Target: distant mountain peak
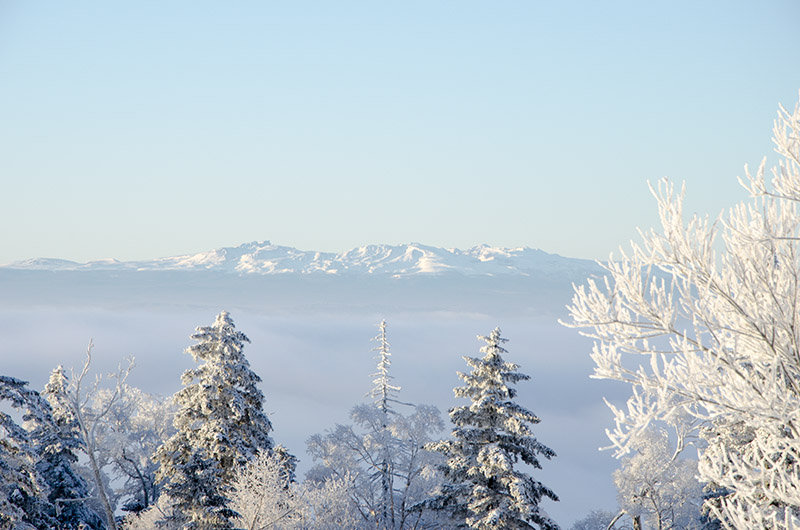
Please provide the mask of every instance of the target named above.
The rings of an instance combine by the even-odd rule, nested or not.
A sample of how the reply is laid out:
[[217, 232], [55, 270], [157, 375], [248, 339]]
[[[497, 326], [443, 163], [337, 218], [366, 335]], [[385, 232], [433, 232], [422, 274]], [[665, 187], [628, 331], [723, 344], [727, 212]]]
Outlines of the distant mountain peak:
[[525, 246], [512, 248], [496, 247], [484, 243], [464, 250], [434, 247], [415, 242], [401, 245], [375, 244], [362, 246], [340, 253], [300, 250], [292, 247], [276, 245], [268, 240], [240, 244], [236, 247], [224, 247], [204, 252], [140, 261], [125, 262], [114, 259], [106, 259], [80, 263], [62, 259], [38, 258], [16, 262], [2, 268], [13, 269], [66, 271], [96, 270], [163, 271], [215, 271], [239, 275], [310, 274], [339, 275], [380, 275], [398, 277], [452, 273], [472, 276], [519, 275], [560, 275], [564, 273], [594, 270], [597, 265], [591, 261], [563, 257]]

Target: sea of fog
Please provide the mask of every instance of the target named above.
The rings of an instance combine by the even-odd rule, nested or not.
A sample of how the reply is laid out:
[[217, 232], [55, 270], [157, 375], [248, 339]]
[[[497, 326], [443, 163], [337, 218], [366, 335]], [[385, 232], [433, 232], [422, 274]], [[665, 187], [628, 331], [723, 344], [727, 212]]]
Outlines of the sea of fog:
[[169, 396], [180, 388], [180, 374], [194, 363], [184, 349], [193, 343], [189, 337], [197, 326], [210, 325], [219, 311], [228, 310], [237, 325], [252, 341], [244, 350], [255, 372], [261, 376], [266, 407], [274, 427], [272, 437], [299, 457], [300, 477], [313, 463], [305, 453], [305, 440], [311, 435], [348, 421], [349, 410], [355, 404], [367, 401], [376, 362], [373, 338], [383, 317], [387, 320], [394, 381], [402, 387], [400, 400], [437, 405], [445, 418], [448, 408], [466, 401], [454, 399], [452, 389], [461, 383], [455, 372], [468, 369], [461, 356], [479, 356], [480, 341], [476, 339], [498, 326], [509, 340], [507, 360], [515, 362], [533, 379], [518, 384], [518, 401], [542, 418], [534, 430], [540, 441], [553, 449], [558, 456], [531, 473], [559, 495], [560, 502], [544, 501], [545, 510], [565, 528], [594, 508], [613, 510], [617, 505], [611, 474], [618, 464], [608, 451], [597, 451], [608, 443], [603, 430], [611, 425], [611, 415], [603, 402], [604, 396], [616, 402], [624, 401], [626, 390], [622, 385], [591, 379], [590, 341], [556, 322], [566, 316], [567, 290], [561, 290], [547, 300], [551, 310], [507, 311], [494, 299], [491, 311], [459, 310], [453, 307], [428, 311], [415, 307], [393, 307], [384, 311], [362, 306], [339, 312], [334, 301], [312, 309], [279, 310], [268, 304], [241, 303], [231, 300], [223, 307], [208, 299], [187, 305], [139, 302], [132, 304], [75, 303], [68, 298], [39, 299], [33, 304], [20, 303], [21, 298], [0, 305], [0, 373], [28, 380], [33, 388], [42, 390], [51, 369], [58, 365], [81, 368], [89, 340], [94, 341], [94, 370], [99, 373], [112, 371], [125, 357], [134, 356], [136, 365], [128, 382], [148, 392]]

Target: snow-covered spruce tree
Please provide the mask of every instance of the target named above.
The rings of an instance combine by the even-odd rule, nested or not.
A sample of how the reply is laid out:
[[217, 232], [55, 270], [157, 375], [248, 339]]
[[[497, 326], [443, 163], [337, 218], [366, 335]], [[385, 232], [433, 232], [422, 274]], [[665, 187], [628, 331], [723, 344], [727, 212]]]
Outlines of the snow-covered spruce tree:
[[[353, 486], [347, 490], [351, 495], [353, 504], [367, 526], [384, 529], [393, 529], [439, 527], [437, 513], [413, 508], [430, 494], [440, 481], [436, 469], [439, 456], [423, 449], [424, 444], [431, 440], [431, 435], [443, 428], [439, 411], [434, 406], [405, 404], [397, 399], [400, 387], [393, 385], [390, 373], [390, 353], [386, 333], [386, 321], [381, 321], [379, 335], [373, 339], [377, 342], [378, 364], [370, 394], [374, 401], [370, 404], [362, 404], [352, 408], [351, 417], [355, 425], [339, 425], [323, 435], [314, 435], [307, 442], [308, 453], [320, 463], [309, 472], [306, 481], [321, 484], [330, 479], [352, 480]], [[413, 412], [406, 415], [397, 410], [397, 405], [413, 407]]]
[[539, 457], [552, 458], [556, 454], [536, 439], [530, 427], [541, 419], [515, 402], [516, 390], [510, 386], [530, 377], [517, 371], [518, 365], [504, 361], [501, 355], [507, 352], [501, 345], [507, 341], [497, 327], [487, 336], [478, 336], [487, 343], [479, 350], [485, 354], [483, 358], [463, 357], [473, 372], [457, 374], [467, 385], [453, 389], [456, 396], [472, 400], [470, 405], [456, 407], [450, 410], [450, 417], [453, 424], [452, 439], [429, 444], [427, 448], [445, 454], [447, 461], [444, 469], [445, 481], [438, 496], [432, 499], [428, 504], [450, 512], [455, 520], [465, 521], [469, 527], [483, 529], [517, 529], [526, 528], [557, 529], [557, 525], [539, 508], [543, 496], [558, 501], [554, 492], [527, 474], [514, 468], [521, 461], [537, 469], [541, 468]]
[[73, 451], [79, 446], [74, 424], [70, 423], [37, 392], [26, 387], [27, 383], [11, 377], [0, 376], [0, 401], [6, 402], [22, 414], [22, 426], [16, 424], [10, 415], [0, 412], [0, 528], [24, 528], [28, 525], [44, 529], [57, 527], [67, 530], [81, 528], [104, 529], [102, 518], [86, 506], [88, 495], [87, 483], [72, 469], [77, 459]]
[[[49, 491], [44, 479], [36, 468], [38, 456], [31, 431], [17, 424], [10, 414], [0, 410], [0, 528], [46, 528], [55, 526], [56, 522], [52, 516], [47, 497]], [[46, 405], [35, 392], [27, 388], [27, 383], [9, 376], [0, 376], [0, 403], [6, 404], [22, 412], [24, 423], [34, 423], [34, 430], [40, 425], [52, 424], [52, 419]]]
[[705, 503], [727, 528], [796, 528], [800, 521], [800, 281], [800, 103], [791, 112], [781, 108], [773, 130], [774, 147], [781, 159], [769, 180], [765, 175], [766, 158], [754, 175], [745, 169], [746, 178], [739, 181], [752, 196], [713, 222], [696, 216], [684, 223], [682, 208], [684, 192], [679, 193], [665, 180], [654, 190], [662, 227], [642, 234], [642, 242], [604, 265], [608, 276], [577, 288], [571, 307], [571, 326], [583, 328], [585, 334], [595, 339], [592, 356], [596, 364], [594, 377], [621, 381], [633, 387], [626, 408], [612, 408], [617, 426], [608, 436], [621, 455], [631, 448], [637, 434], [654, 421], [673, 422], [675, 415], [689, 415], [705, 443], [699, 446], [699, 477], [726, 493]]
[[160, 465], [157, 476], [164, 486], [164, 493], [173, 500], [175, 513], [170, 517], [187, 528], [231, 528], [236, 514], [228, 505], [228, 493], [237, 467], [245, 464], [260, 452], [271, 451], [273, 443], [269, 435], [271, 424], [263, 409], [263, 395], [256, 385], [262, 380], [252, 371], [243, 351], [244, 344], [250, 340], [241, 332], [236, 330], [230, 315], [222, 311], [211, 326], [199, 327], [192, 338], [198, 342], [186, 350], [201, 365], [184, 373], [182, 379], [184, 386], [174, 397], [178, 408], [173, 422], [177, 432], [157, 450], [156, 459]]

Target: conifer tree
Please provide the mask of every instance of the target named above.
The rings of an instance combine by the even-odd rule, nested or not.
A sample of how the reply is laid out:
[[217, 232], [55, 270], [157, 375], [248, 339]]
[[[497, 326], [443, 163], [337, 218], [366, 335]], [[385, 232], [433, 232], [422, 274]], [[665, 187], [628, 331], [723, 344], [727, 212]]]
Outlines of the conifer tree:
[[501, 346], [508, 340], [502, 337], [498, 327], [487, 337], [478, 336], [487, 343], [479, 350], [485, 354], [483, 358], [463, 357], [473, 372], [457, 374], [467, 385], [453, 389], [456, 396], [472, 399], [471, 405], [456, 407], [450, 410], [450, 418], [455, 427], [452, 432], [453, 439], [428, 444], [428, 449], [443, 453], [448, 460], [444, 468], [445, 480], [440, 495], [428, 502], [430, 506], [450, 511], [456, 520], [465, 521], [469, 527], [483, 529], [504, 529], [539, 528], [545, 530], [554, 530], [559, 527], [538, 507], [543, 497], [559, 500], [554, 492], [528, 475], [516, 469], [515, 465], [520, 461], [537, 469], [541, 468], [539, 457], [552, 458], [556, 453], [536, 440], [529, 426], [540, 421], [533, 413], [514, 402], [517, 391], [509, 386], [531, 377], [517, 371], [518, 365], [504, 361], [501, 354], [507, 351]]
[[[46, 528], [55, 522], [49, 515], [46, 497], [48, 490], [47, 486], [35, 465], [38, 459], [34, 445], [35, 441], [28, 430], [16, 423], [10, 414], [0, 410], [0, 528]], [[26, 388], [27, 383], [12, 377], [0, 376], [0, 400], [23, 412], [23, 419], [27, 422], [43, 420], [49, 415], [48, 411], [36, 408], [41, 400], [30, 399], [34, 396], [39, 397], [37, 393]]]
[[237, 467], [245, 464], [259, 452], [272, 450], [273, 443], [269, 435], [271, 424], [263, 409], [263, 395], [256, 385], [262, 380], [251, 370], [243, 352], [244, 344], [250, 340], [241, 332], [236, 330], [230, 315], [222, 311], [211, 326], [199, 327], [192, 338], [198, 342], [186, 350], [201, 365], [184, 373], [182, 377], [184, 388], [176, 394], [175, 399], [178, 409], [174, 421], [177, 432], [158, 449], [156, 458], [160, 464], [158, 479], [164, 483], [164, 492], [173, 500], [176, 516], [184, 528], [231, 528], [236, 513], [228, 507], [228, 493]]
[[12, 377], [0, 376], [0, 399], [21, 412], [22, 425], [17, 425], [9, 414], [0, 411], [0, 528], [60, 528], [66, 530], [81, 528], [102, 529], [104, 525], [101, 517], [86, 505], [89, 496], [87, 484], [73, 468], [77, 460], [74, 451], [79, 445], [74, 426], [62, 415], [63, 411], [50, 405], [37, 391], [27, 388], [27, 383]]

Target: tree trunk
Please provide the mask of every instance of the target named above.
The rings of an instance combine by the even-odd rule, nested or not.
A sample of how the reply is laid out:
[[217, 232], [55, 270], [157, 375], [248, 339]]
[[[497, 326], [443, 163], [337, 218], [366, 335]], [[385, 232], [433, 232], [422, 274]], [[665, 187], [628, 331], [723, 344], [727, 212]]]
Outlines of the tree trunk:
[[641, 518], [637, 515], [638, 516], [633, 517], [633, 526], [634, 530], [642, 530]]
[[96, 486], [106, 515], [107, 523], [109, 530], [117, 530], [116, 520], [115, 522], [114, 514], [107, 496], [98, 465], [93, 451], [91, 450], [87, 452], [89, 457]]
[[[93, 432], [89, 433], [80, 405], [79, 399], [74, 399], [72, 404], [74, 408], [75, 415], [83, 440], [84, 447], [83, 448], [89, 459], [97, 491], [104, 509], [107, 521], [108, 530], [118, 530], [114, 516], [114, 512], [110, 504], [99, 467], [96, 460]], [[80, 395], [79, 386], [76, 395]]]
[[150, 506], [150, 501], [147, 483], [142, 473], [139, 468], [138, 464], [132, 459], [126, 456], [124, 447], [122, 453], [122, 458], [130, 463], [136, 474], [141, 484], [143, 495], [144, 509]]
[[612, 530], [615, 524], [626, 514], [626, 510], [621, 510], [610, 522], [607, 527], [606, 530]]

